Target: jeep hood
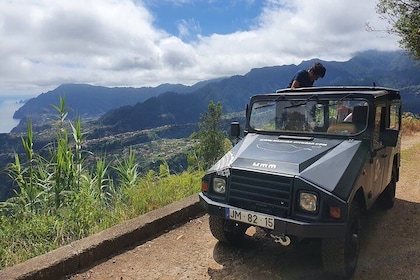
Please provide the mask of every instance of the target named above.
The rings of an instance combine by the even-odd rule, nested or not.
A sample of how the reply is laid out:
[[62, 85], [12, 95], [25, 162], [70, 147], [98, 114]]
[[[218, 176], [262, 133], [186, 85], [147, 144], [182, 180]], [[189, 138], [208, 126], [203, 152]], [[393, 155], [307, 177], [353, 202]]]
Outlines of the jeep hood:
[[209, 171], [224, 176], [230, 176], [230, 168], [237, 169], [248, 170], [258, 172], [277, 174], [284, 176], [297, 176], [315, 184], [329, 191], [333, 191], [344, 177], [350, 183], [355, 179], [361, 168], [363, 160], [367, 152], [363, 146], [361, 140], [345, 139], [315, 138], [307, 138], [311, 140], [295, 138], [279, 138], [278, 136], [268, 135], [249, 134], [214, 165]]

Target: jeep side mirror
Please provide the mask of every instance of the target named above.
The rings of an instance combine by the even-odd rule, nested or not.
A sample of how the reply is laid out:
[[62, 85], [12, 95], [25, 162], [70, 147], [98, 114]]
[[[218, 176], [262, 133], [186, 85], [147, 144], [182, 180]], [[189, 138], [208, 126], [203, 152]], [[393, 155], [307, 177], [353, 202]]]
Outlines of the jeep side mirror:
[[383, 146], [396, 147], [397, 145], [399, 135], [399, 131], [397, 130], [391, 129], [387, 129], [381, 133], [381, 138]]
[[239, 138], [240, 134], [240, 126], [238, 121], [235, 121], [231, 122], [231, 135], [232, 137]]

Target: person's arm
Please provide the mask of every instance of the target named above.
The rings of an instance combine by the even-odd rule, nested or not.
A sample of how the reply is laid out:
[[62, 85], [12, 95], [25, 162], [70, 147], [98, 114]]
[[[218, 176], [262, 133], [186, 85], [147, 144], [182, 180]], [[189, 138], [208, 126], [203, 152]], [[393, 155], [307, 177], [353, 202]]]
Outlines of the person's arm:
[[294, 80], [293, 81], [291, 85], [291, 88], [299, 88], [299, 86], [300, 86], [298, 81], [296, 79]]

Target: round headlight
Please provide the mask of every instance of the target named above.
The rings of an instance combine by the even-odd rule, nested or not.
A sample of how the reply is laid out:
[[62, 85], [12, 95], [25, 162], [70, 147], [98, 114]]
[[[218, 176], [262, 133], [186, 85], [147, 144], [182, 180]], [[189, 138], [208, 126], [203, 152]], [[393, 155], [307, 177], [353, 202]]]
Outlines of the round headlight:
[[222, 178], [218, 177], [216, 177], [213, 179], [213, 183], [212, 185], [215, 192], [220, 194], [224, 194], [226, 190], [226, 180]]
[[301, 192], [299, 195], [299, 205], [301, 209], [310, 212], [316, 212], [317, 210], [317, 195], [311, 193]]

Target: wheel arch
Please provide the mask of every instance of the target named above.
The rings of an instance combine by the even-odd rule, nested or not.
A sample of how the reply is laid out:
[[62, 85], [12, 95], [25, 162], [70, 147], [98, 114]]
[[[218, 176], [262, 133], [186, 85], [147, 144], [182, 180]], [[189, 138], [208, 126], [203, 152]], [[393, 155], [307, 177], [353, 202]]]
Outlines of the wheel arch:
[[364, 191], [362, 186], [358, 188], [358, 189], [355, 193], [352, 200], [351, 199], [351, 203], [355, 202], [358, 204], [360, 211], [365, 212], [367, 211], [367, 203], [366, 203]]

